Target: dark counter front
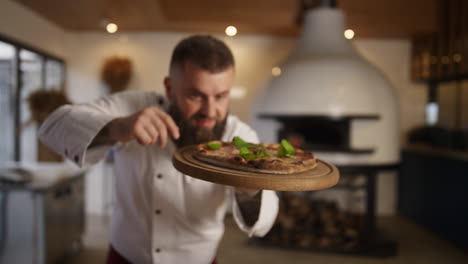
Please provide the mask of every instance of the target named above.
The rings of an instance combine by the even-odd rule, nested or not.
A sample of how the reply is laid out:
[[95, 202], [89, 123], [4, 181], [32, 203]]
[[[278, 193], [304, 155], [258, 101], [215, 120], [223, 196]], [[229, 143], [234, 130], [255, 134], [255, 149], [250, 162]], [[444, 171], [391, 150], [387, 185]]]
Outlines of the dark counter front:
[[468, 153], [460, 153], [421, 147], [413, 146], [403, 149], [402, 154], [401, 170], [399, 178], [398, 210], [399, 214], [408, 218], [451, 241], [463, 249], [468, 250]]

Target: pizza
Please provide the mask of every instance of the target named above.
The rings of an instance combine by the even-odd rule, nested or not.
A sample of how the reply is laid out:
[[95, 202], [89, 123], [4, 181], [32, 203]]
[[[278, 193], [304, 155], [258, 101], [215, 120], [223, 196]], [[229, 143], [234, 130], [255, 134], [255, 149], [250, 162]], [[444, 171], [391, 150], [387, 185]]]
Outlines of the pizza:
[[210, 164], [222, 167], [233, 169], [253, 172], [277, 174], [286, 174], [297, 173], [309, 170], [315, 168], [317, 164], [316, 160], [312, 153], [295, 147], [288, 141], [284, 139], [279, 143], [272, 144], [266, 143], [255, 144], [246, 142], [241, 137], [236, 137], [230, 142], [213, 141], [196, 145], [193, 156], [198, 160]]

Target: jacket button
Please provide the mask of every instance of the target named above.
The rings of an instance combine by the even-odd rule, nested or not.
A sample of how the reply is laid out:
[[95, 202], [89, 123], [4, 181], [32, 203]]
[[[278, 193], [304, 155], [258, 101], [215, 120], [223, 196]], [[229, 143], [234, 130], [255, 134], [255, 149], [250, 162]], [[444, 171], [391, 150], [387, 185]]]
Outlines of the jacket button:
[[158, 100], [158, 103], [161, 107], [164, 103], [164, 98], [160, 96], [159, 96], [157, 100]]
[[158, 248], [156, 248], [155, 251], [157, 253], [159, 253], [161, 250]]
[[158, 179], [162, 179], [163, 175], [162, 174], [158, 174], [157, 177]]
[[158, 215], [161, 214], [161, 210], [157, 209], [156, 211], [155, 209], [155, 213]]

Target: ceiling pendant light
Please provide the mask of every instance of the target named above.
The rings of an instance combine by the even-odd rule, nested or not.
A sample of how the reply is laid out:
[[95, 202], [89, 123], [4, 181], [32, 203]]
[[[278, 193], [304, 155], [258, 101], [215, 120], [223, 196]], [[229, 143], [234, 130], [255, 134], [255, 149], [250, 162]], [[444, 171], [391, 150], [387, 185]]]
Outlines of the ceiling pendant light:
[[118, 31], [118, 27], [117, 24], [113, 23], [108, 23], [106, 26], [106, 30], [107, 32], [112, 34]]
[[348, 29], [344, 31], [344, 34], [345, 38], [350, 40], [353, 39], [355, 34], [353, 30], [352, 29]]
[[230, 37], [232, 37], [236, 35], [237, 33], [237, 28], [234, 26], [228, 26], [227, 28], [226, 26], [225, 33], [226, 35]]

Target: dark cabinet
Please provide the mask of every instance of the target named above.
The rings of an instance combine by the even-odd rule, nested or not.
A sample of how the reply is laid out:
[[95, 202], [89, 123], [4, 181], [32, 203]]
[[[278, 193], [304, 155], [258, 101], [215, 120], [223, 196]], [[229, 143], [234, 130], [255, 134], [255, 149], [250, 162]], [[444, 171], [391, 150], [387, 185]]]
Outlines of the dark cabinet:
[[399, 214], [408, 218], [462, 247], [468, 249], [468, 194], [467, 190], [468, 186], [468, 154], [439, 151], [427, 149], [410, 148], [403, 151], [402, 156], [401, 170], [399, 180], [398, 210]]

